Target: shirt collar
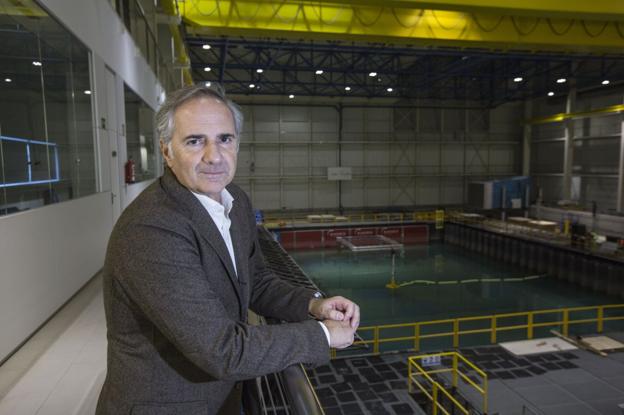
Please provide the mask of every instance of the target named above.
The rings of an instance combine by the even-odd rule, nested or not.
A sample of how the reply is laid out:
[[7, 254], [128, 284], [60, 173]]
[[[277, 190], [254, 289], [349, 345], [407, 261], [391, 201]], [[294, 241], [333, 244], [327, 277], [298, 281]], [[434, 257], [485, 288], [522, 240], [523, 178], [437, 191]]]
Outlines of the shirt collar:
[[197, 198], [208, 212], [211, 213], [223, 212], [227, 218], [230, 214], [233, 204], [234, 198], [225, 187], [221, 192], [221, 203], [218, 202], [211, 198], [206, 195], [194, 192], [192, 192]]

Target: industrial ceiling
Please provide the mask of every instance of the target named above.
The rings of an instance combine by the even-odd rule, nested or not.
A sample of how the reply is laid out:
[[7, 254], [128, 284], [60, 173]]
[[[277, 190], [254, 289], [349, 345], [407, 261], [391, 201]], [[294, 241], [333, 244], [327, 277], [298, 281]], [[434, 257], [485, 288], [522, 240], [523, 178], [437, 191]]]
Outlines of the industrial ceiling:
[[617, 87], [624, 79], [624, 2], [617, 0], [486, 0], [309, 1], [178, 0], [177, 6], [184, 23], [184, 34], [194, 82], [221, 82], [231, 94], [251, 96], [390, 98], [395, 100], [444, 99], [475, 102], [486, 107], [496, 106], [506, 102], [549, 95], [558, 96], [565, 94], [573, 84], [579, 91]]

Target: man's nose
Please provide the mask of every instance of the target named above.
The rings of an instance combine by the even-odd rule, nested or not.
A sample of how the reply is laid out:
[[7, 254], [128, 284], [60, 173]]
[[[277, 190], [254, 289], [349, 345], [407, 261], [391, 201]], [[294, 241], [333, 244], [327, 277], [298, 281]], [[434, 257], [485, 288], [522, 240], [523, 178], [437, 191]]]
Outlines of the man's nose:
[[209, 164], [217, 164], [221, 162], [221, 154], [219, 146], [214, 140], [208, 140], [208, 141], [204, 150], [203, 158], [202, 156], [203, 161]]

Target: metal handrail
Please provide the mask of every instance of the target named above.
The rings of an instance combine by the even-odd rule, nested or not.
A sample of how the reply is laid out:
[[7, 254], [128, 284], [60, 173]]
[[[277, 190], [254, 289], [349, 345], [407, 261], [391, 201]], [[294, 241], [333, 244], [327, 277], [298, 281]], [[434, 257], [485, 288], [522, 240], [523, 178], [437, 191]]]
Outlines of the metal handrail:
[[291, 412], [296, 415], [324, 415], [324, 412], [317, 396], [305, 371], [301, 365], [293, 365], [280, 373], [283, 383], [286, 399], [290, 406]]
[[[448, 392], [444, 386], [432, 378], [430, 374], [452, 372], [452, 385], [455, 390], [458, 386], [458, 381], [460, 378], [469, 385], [473, 387], [483, 398], [482, 405], [482, 413], [486, 415], [488, 408], [488, 389], [487, 374], [459, 353], [455, 352], [442, 352], [410, 357], [408, 359], [408, 384], [409, 392], [412, 393], [412, 382], [427, 396], [432, 403], [432, 413], [436, 415], [439, 410], [448, 415], [450, 414], [438, 400], [439, 393], [443, 394], [453, 403], [455, 408], [464, 414], [468, 415], [470, 411]], [[447, 356], [452, 357], [452, 367], [447, 369], [427, 370], [416, 361], [436, 357], [445, 357]], [[482, 379], [482, 385], [478, 385], [459, 369], [459, 360], [474, 370]], [[417, 380], [416, 376], [421, 376], [428, 380], [431, 385], [432, 389], [431, 393]], [[419, 373], [413, 374], [413, 367]]]
[[[381, 344], [408, 341], [414, 341], [414, 350], [419, 351], [422, 339], [452, 337], [453, 341], [453, 347], [459, 347], [461, 336], [472, 334], [489, 333], [491, 344], [497, 343], [497, 333], [507, 331], [526, 330], [526, 339], [533, 339], [536, 328], [545, 327], [560, 327], [563, 335], [568, 336], [570, 326], [577, 324], [596, 323], [596, 332], [601, 333], [604, 329], [604, 322], [624, 320], [624, 316], [605, 316], [605, 310], [624, 310], [624, 304], [611, 304], [609, 305], [573, 307], [564, 308], [539, 310], [524, 312], [503, 313], [491, 315], [466, 317], [429, 321], [360, 327], [357, 331], [360, 335], [364, 332], [372, 332], [372, 339], [361, 340], [354, 342], [354, 345], [373, 345], [373, 353], [379, 354]], [[408, 335], [397, 337], [382, 337], [383, 330], [409, 328], [413, 329], [413, 335]], [[461, 329], [461, 323], [483, 321], [488, 322], [488, 327], [482, 328]], [[597, 317], [591, 318], [572, 318], [573, 314], [582, 311], [595, 311]], [[527, 322], [520, 324], [508, 321], [506, 325], [506, 320], [513, 317], [524, 317]], [[536, 322], [536, 316], [546, 316], [555, 315], [553, 320]], [[422, 328], [427, 327], [431, 330], [437, 326], [442, 326], [437, 332], [422, 334]], [[332, 358], [337, 354], [332, 351]]]
[[444, 219], [444, 215], [438, 212], [436, 217], [436, 211], [395, 212], [379, 212], [375, 213], [369, 212], [338, 215], [347, 219], [345, 220], [335, 220], [335, 217], [329, 218], [324, 218], [320, 214], [318, 220], [312, 221], [308, 220], [308, 215], [301, 214], [289, 216], [267, 214], [264, 219], [265, 224], [270, 225], [275, 223], [280, 225], [309, 224], [313, 225], [320, 223], [368, 222], [379, 222], [383, 223], [394, 222], [400, 223], [418, 221], [439, 221]]

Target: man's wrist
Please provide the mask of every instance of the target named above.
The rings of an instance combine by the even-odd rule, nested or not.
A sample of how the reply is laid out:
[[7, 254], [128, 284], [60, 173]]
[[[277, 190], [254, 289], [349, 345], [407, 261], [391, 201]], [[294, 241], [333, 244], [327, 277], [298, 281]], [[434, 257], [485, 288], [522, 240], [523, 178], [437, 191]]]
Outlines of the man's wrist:
[[308, 308], [308, 313], [311, 317], [316, 318], [318, 318], [317, 317], [314, 312], [315, 304], [319, 302], [323, 297], [322, 293], [318, 291], [314, 293], [312, 297], [309, 301]]
[[328, 344], [329, 345], [331, 345], [331, 338], [329, 330], [323, 322], [319, 321], [318, 323], [320, 324], [325, 334]]

